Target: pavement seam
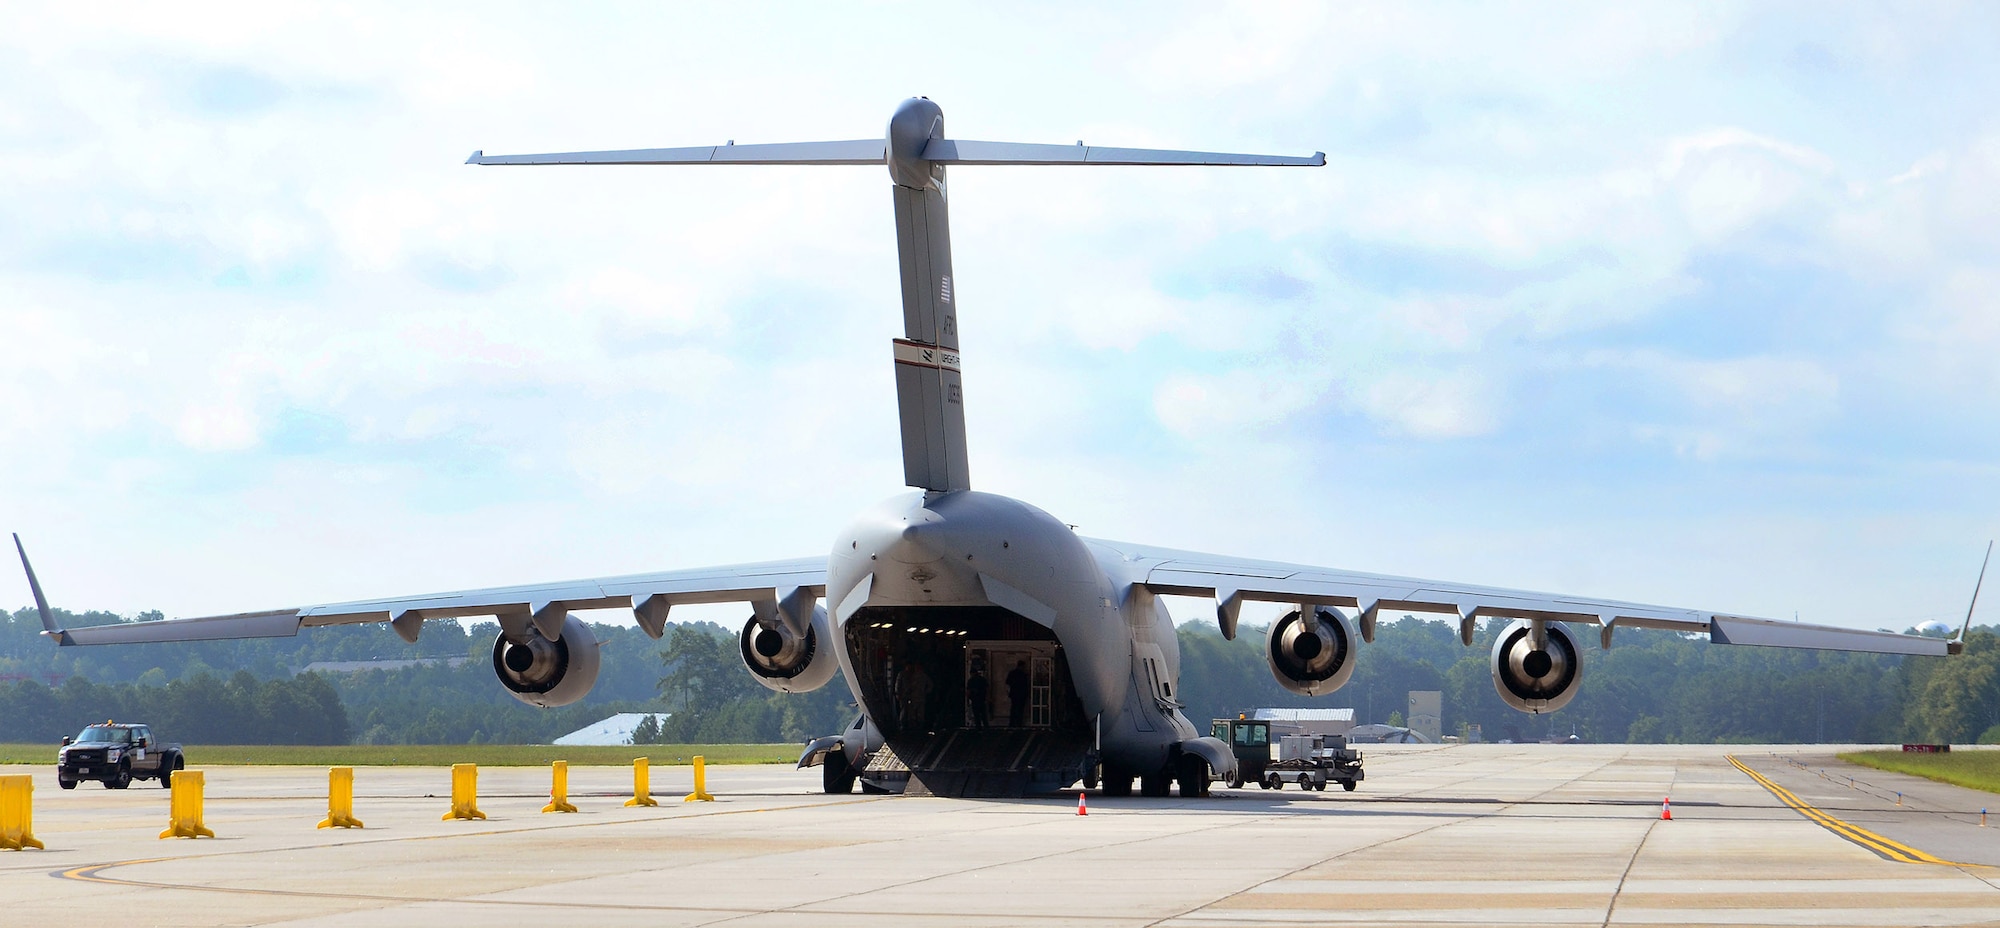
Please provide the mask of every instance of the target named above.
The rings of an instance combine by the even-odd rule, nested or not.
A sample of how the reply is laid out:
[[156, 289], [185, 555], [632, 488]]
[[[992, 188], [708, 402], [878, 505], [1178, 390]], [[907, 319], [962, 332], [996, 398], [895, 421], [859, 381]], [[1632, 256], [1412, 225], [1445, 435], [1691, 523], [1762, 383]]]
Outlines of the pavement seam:
[[[1440, 822], [1426, 828], [1391, 837], [1369, 844], [1348, 849], [1313, 861], [1276, 876], [1257, 882], [1231, 893], [1146, 924], [1146, 928], [1151, 928], [1189, 916], [1220, 903], [1249, 893], [1256, 889], [1291, 877], [1306, 870], [1350, 855], [1377, 848], [1445, 828], [1502, 814], [1515, 807], [1535, 802], [1545, 796], [1610, 767], [1624, 759], [1628, 754], [1623, 753], [1526, 799], [1505, 804], [1493, 809], [1470, 813], [1451, 821]], [[1457, 785], [1463, 781], [1428, 788], [1425, 792]]]
[[[1646, 844], [1662, 819], [1655, 819], [1649, 823], [1622, 872], [1608, 904], [1601, 928], [1609, 928], [1626, 883]], [[1666, 795], [1669, 801], [1674, 788], [1677, 784], [1680, 765], [1676, 761], [1669, 783]]]
[[[866, 890], [839, 894], [820, 899], [778, 908], [770, 908], [743, 912], [700, 924], [713, 925], [757, 915], [797, 912], [807, 906], [818, 906], [884, 890], [914, 885], [942, 877], [957, 876], [1054, 858], [1074, 853], [1126, 846], [1159, 839], [1159, 835], [1148, 835], [1140, 838], [1075, 847], [1049, 853], [980, 865], [942, 873], [935, 873], [904, 881], [876, 886]], [[1230, 821], [1210, 827], [1178, 833], [1176, 837], [1231, 828], [1250, 823], [1245, 821]], [[1021, 825], [1010, 824], [982, 830], [997, 831], [1020, 827]], [[1134, 923], [1145, 928], [1158, 923], [1155, 921], [1142, 921], [1135, 917]], [[1071, 916], [1039, 916], [1035, 918], [1055, 918], [1073, 920]], [[1036, 820], [1027, 825], [1042, 825], [1046, 822]], [[818, 914], [816, 910], [806, 914]]]

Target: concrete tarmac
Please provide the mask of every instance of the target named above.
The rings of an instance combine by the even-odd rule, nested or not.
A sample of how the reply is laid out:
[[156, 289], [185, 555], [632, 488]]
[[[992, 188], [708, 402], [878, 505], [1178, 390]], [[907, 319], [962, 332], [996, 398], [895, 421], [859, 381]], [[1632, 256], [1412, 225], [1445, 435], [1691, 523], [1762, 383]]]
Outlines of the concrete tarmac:
[[[482, 768], [479, 821], [440, 821], [449, 806], [449, 769], [360, 768], [354, 782], [361, 830], [315, 830], [326, 809], [324, 768], [208, 767], [206, 820], [216, 839], [157, 839], [167, 824], [168, 792], [148, 783], [120, 792], [86, 784], [69, 793], [56, 788], [50, 767], [0, 769], [35, 774], [35, 828], [47, 851], [0, 852], [0, 924], [423, 926], [532, 919], [582, 925], [967, 926], [1000, 925], [2000, 925], [2000, 821], [1981, 829], [1975, 810], [1993, 796], [1857, 768], [1788, 747], [1479, 745], [1366, 747], [1368, 778], [1356, 793], [1219, 789], [1207, 800], [1090, 797], [1089, 816], [1075, 815], [1076, 797], [1009, 801], [820, 795], [817, 772], [775, 767], [711, 767], [713, 802], [683, 803], [689, 768], [653, 768], [657, 808], [628, 808], [629, 768], [571, 768], [573, 814], [541, 814], [550, 779], [547, 768]], [[1784, 802], [1728, 759], [1730, 755], [1822, 815], [1953, 864], [1904, 863]], [[1660, 799], [1672, 795], [1674, 821], [1660, 821]]]

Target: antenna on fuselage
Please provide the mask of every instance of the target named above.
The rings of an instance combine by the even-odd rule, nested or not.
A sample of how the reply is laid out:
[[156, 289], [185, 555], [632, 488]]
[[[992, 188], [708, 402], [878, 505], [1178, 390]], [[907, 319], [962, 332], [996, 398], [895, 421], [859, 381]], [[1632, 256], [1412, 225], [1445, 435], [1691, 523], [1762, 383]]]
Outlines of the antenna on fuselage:
[[1323, 166], [1323, 152], [1307, 157], [1121, 148], [945, 139], [941, 108], [927, 98], [906, 99], [891, 118], [885, 139], [698, 147], [494, 156], [476, 150], [465, 163], [487, 165], [609, 165], [734, 164], [887, 165], [892, 179], [906, 336], [893, 343], [906, 484], [942, 493], [970, 488], [945, 182], [946, 165], [1168, 165], [1191, 166]]

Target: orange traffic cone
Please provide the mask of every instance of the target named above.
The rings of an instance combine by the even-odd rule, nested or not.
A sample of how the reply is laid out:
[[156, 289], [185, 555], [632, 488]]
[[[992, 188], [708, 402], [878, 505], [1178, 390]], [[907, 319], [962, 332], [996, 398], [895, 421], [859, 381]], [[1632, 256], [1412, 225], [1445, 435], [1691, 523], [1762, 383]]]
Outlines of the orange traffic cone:
[[1078, 803], [1076, 815], [1080, 816], [1087, 816], [1086, 794], [1079, 790]]
[[1671, 812], [1670, 797], [1663, 798], [1661, 816], [1661, 820], [1666, 821], [1672, 821], [1673, 817]]

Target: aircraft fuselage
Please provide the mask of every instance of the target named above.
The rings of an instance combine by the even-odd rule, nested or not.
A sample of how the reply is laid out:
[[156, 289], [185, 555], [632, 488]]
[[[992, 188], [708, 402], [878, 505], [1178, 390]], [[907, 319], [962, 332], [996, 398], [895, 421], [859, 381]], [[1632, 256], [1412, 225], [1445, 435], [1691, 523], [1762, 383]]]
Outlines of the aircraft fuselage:
[[[905, 493], [867, 510], [839, 535], [829, 560], [826, 595], [840, 666], [862, 710], [892, 744], [977, 725], [967, 680], [983, 671], [994, 712], [990, 727], [1042, 728], [1088, 738], [1111, 775], [1149, 776], [1167, 770], [1176, 746], [1200, 734], [1176, 709], [1179, 657], [1171, 616], [1119, 554], [1092, 546], [1061, 521], [1033, 506], [1008, 497], [971, 491]], [[1013, 656], [1050, 653], [1047, 686], [1045, 711], [1016, 719], [1006, 676], [1020, 669]]]

